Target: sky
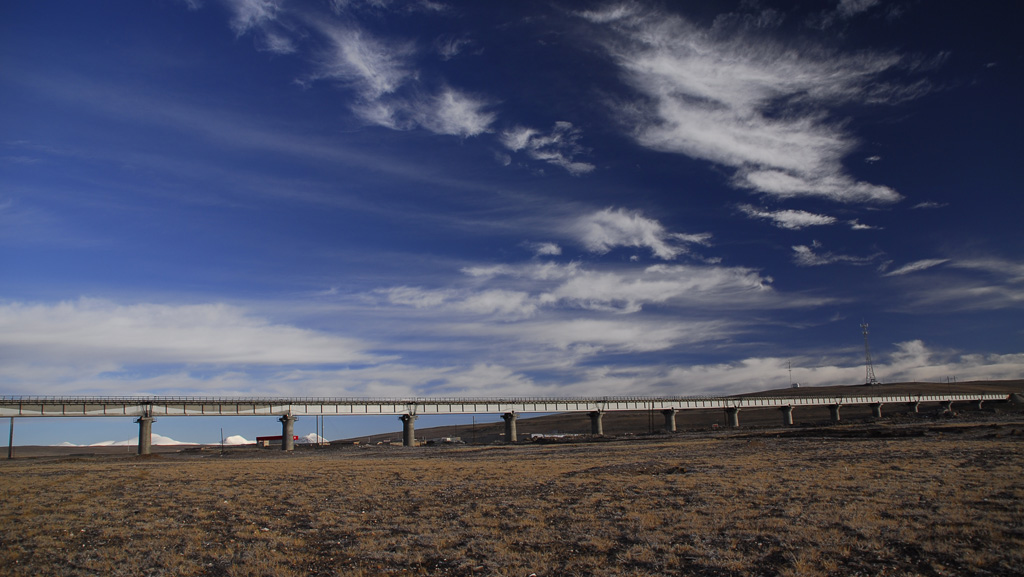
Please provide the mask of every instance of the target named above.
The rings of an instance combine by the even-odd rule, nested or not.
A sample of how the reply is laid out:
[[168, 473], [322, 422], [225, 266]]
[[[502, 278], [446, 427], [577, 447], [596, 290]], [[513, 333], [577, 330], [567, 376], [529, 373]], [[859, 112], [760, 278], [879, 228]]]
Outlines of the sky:
[[[0, 5], [0, 394], [364, 397], [717, 395], [784, 387], [862, 384], [866, 377], [863, 323], [867, 323], [875, 376], [882, 382], [1024, 378], [1024, 162], [1024, 48], [1016, 29], [1024, 10], [1018, 3], [899, 0], [660, 2], [489, 2], [366, 0], [180, 0], [81, 2], [38, 0]], [[18, 439], [25, 444], [119, 440], [136, 433], [131, 420], [18, 420]], [[177, 420], [158, 422], [153, 432], [183, 441], [216, 442], [221, 434], [274, 434], [273, 419]], [[327, 438], [400, 429], [394, 417], [357, 422], [327, 419]], [[296, 423], [297, 435], [314, 431], [312, 418]]]

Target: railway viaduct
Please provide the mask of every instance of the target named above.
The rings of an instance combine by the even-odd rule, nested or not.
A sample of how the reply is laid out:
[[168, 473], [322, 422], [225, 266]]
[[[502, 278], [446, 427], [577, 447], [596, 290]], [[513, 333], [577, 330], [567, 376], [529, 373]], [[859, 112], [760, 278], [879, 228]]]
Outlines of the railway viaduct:
[[916, 412], [922, 403], [939, 403], [949, 412], [954, 403], [970, 403], [979, 410], [985, 401], [1007, 401], [1008, 395], [990, 394], [936, 394], [929, 395], [800, 396], [786, 397], [613, 397], [587, 398], [404, 398], [380, 399], [358, 398], [237, 398], [140, 396], [134, 397], [50, 397], [10, 396], [0, 397], [0, 417], [134, 417], [139, 425], [138, 454], [150, 454], [153, 421], [158, 417], [211, 416], [277, 416], [282, 425], [282, 450], [293, 450], [294, 421], [300, 416], [396, 415], [403, 422], [403, 445], [415, 445], [415, 420], [420, 415], [465, 414], [501, 414], [505, 422], [505, 438], [509, 443], [517, 440], [516, 420], [521, 414], [585, 412], [591, 417], [591, 434], [603, 435], [602, 416], [613, 411], [659, 411], [665, 418], [665, 430], [674, 432], [676, 428], [675, 416], [679, 411], [701, 409], [719, 409], [725, 412], [729, 427], [739, 427], [741, 409], [776, 408], [780, 410], [782, 425], [793, 425], [793, 411], [799, 407], [828, 406], [832, 422], [839, 423], [841, 406], [870, 405], [874, 417], [881, 417], [883, 405], [899, 405]]

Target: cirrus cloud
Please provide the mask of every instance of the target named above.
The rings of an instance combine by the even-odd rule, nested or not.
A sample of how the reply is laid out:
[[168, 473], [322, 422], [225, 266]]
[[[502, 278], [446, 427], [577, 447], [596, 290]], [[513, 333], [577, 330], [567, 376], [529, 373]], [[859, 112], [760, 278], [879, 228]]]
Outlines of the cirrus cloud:
[[606, 253], [617, 247], [647, 248], [658, 258], [664, 260], [672, 260], [688, 251], [688, 244], [707, 245], [711, 234], [685, 234], [668, 232], [660, 222], [644, 217], [641, 213], [622, 209], [607, 208], [581, 217], [572, 225], [572, 231], [578, 240], [589, 250], [596, 253]]
[[885, 72], [905, 66], [902, 57], [889, 53], [838, 54], [818, 45], [789, 45], [738, 29], [702, 28], [684, 18], [634, 4], [619, 4], [579, 15], [596, 26], [597, 42], [620, 68], [622, 79], [641, 97], [620, 105], [627, 112], [623, 124], [639, 144], [653, 149], [681, 154], [734, 168], [733, 185], [777, 197], [818, 196], [841, 202], [893, 203], [903, 197], [890, 187], [858, 181], [845, 171], [841, 160], [855, 149], [857, 140], [829, 115], [840, 105], [898, 103], [921, 96], [929, 90], [927, 83], [893, 84], [881, 80]]

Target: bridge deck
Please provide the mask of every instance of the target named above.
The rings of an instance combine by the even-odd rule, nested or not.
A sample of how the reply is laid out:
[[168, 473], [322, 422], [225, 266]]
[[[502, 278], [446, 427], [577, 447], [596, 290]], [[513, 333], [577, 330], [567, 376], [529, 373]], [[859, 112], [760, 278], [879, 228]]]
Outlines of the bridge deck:
[[785, 407], [943, 402], [1001, 401], [1008, 399], [1007, 395], [991, 394], [939, 394], [935, 395], [881, 395], [790, 397], [655, 397], [546, 398], [403, 398], [381, 399], [359, 398], [238, 398], [180, 397], [0, 397], [0, 417], [239, 416], [273, 416], [394, 415], [598, 412], [656, 410], [673, 410]]

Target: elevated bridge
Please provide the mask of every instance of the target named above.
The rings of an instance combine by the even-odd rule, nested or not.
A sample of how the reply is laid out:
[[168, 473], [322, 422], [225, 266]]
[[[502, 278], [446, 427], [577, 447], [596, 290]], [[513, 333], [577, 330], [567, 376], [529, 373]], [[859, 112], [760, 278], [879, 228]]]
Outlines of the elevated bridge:
[[717, 409], [726, 411], [728, 426], [739, 427], [739, 413], [743, 408], [780, 408], [784, 425], [793, 425], [792, 413], [795, 407], [828, 406], [833, 422], [839, 422], [841, 406], [870, 405], [874, 416], [880, 417], [882, 405], [901, 404], [916, 412], [921, 403], [941, 403], [946, 410], [951, 410], [953, 403], [971, 403], [980, 408], [984, 401], [1005, 401], [1008, 395], [990, 394], [932, 394], [928, 395], [867, 395], [764, 397], [679, 397], [461, 398], [418, 397], [410, 398], [337, 398], [321, 397], [269, 398], [128, 396], [124, 397], [72, 397], [0, 396], [0, 417], [134, 417], [140, 426], [139, 454], [150, 453], [152, 424], [156, 417], [218, 416], [277, 416], [282, 424], [282, 449], [291, 450], [295, 418], [301, 416], [397, 415], [402, 420], [404, 445], [415, 445], [414, 422], [419, 415], [467, 414], [498, 413], [505, 421], [506, 441], [517, 441], [516, 420], [520, 414], [581, 412], [590, 415], [592, 435], [603, 434], [602, 417], [606, 412], [627, 411], [659, 411], [665, 416], [665, 430], [676, 431], [675, 415], [680, 410]]

